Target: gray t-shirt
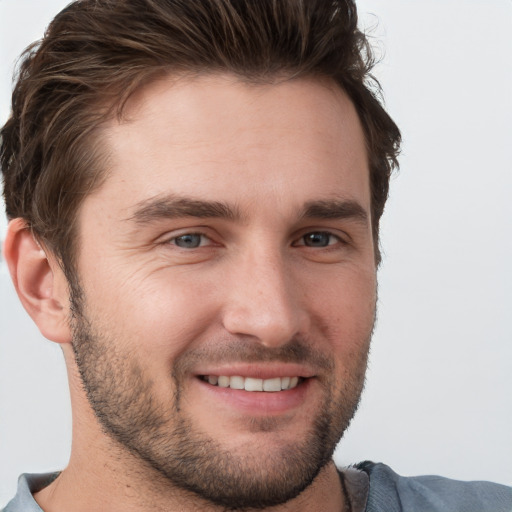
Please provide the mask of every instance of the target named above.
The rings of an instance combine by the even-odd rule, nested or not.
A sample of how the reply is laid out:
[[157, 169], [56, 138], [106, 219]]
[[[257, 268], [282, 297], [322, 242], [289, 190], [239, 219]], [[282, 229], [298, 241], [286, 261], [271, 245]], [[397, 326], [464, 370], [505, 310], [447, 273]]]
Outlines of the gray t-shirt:
[[384, 464], [376, 464], [372, 462], [362, 462], [355, 467], [363, 471], [369, 476], [369, 492], [365, 512], [512, 512], [512, 488], [507, 486], [484, 481], [466, 482], [453, 480], [438, 476], [401, 477]]
[[58, 477], [59, 473], [37, 474], [24, 474], [19, 477], [17, 492], [15, 496], [1, 512], [43, 512], [34, 499], [32, 495], [33, 494], [46, 487]]
[[[512, 488], [503, 485], [486, 482], [463, 482], [436, 476], [404, 477], [398, 475], [386, 465], [369, 462], [363, 462], [351, 468], [339, 471], [342, 484], [350, 500], [353, 512], [512, 512]], [[20, 476], [17, 494], [1, 512], [43, 512], [34, 499], [32, 494], [44, 488], [57, 478], [59, 472], [50, 474], [34, 475], [27, 474]]]

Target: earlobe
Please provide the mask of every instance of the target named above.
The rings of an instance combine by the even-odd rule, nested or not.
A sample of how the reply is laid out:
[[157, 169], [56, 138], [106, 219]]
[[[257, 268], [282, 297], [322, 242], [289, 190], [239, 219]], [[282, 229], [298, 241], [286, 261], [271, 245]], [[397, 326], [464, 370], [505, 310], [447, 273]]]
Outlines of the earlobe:
[[24, 307], [45, 337], [57, 343], [68, 343], [72, 340], [69, 325], [69, 297], [67, 283], [64, 274], [54, 258], [47, 254], [35, 238], [23, 219], [19, 218], [10, 221], [4, 245], [4, 255], [17, 293]]

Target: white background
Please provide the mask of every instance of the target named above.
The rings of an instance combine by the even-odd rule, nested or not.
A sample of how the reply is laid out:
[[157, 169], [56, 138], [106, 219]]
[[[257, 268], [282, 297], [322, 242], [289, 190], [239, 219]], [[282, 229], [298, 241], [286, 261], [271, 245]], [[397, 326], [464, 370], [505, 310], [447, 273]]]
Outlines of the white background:
[[[358, 2], [363, 25], [373, 28], [375, 43], [385, 58], [375, 71], [384, 88], [387, 107], [403, 131], [404, 143], [400, 174], [393, 179], [392, 190], [382, 228], [384, 259], [380, 274], [379, 320], [374, 339], [367, 385], [360, 411], [336, 453], [338, 463], [347, 464], [367, 459], [385, 462], [404, 475], [434, 473], [460, 479], [488, 479], [512, 485], [512, 158], [512, 0], [362, 0]], [[59, 348], [42, 338], [20, 307], [2, 263], [0, 279], [0, 507], [14, 494], [18, 473], [55, 470], [65, 466], [70, 446], [70, 417], [65, 370]], [[67, 3], [59, 0], [0, 0], [0, 124], [8, 117], [12, 67], [18, 53], [33, 40], [40, 37], [50, 18]], [[1, 221], [0, 236], [6, 231]]]

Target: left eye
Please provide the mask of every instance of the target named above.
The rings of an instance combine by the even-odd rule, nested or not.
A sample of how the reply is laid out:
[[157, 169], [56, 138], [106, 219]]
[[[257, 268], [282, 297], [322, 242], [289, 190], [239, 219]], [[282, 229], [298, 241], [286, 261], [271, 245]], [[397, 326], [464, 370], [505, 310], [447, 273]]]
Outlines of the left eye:
[[188, 234], [181, 235], [172, 239], [171, 242], [172, 243], [180, 248], [191, 249], [197, 248], [203, 245], [205, 245], [207, 240], [205, 236], [199, 233], [186, 233]]
[[331, 233], [327, 232], [312, 232], [308, 233], [301, 238], [301, 244], [299, 245], [304, 245], [308, 247], [320, 248], [329, 246], [339, 241], [339, 238]]

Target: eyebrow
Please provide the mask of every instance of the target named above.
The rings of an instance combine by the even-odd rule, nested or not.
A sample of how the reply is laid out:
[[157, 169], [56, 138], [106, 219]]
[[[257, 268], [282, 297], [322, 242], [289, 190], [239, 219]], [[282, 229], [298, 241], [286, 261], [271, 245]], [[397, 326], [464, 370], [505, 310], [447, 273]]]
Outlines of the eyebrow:
[[303, 209], [302, 218], [311, 219], [328, 219], [337, 220], [350, 219], [366, 226], [368, 225], [368, 213], [357, 201], [351, 200], [346, 200], [334, 199], [332, 200], [324, 200], [308, 202]]
[[[134, 214], [126, 219], [137, 224], [146, 224], [157, 220], [187, 217], [204, 218], [219, 218], [234, 221], [243, 221], [243, 216], [239, 209], [223, 202], [205, 200], [168, 195], [150, 198], [139, 203], [136, 208]], [[300, 218], [305, 219], [329, 219], [334, 220], [351, 219], [366, 226], [368, 222], [368, 215], [366, 211], [356, 200], [333, 199], [331, 200], [319, 200], [307, 202], [301, 211]]]
[[240, 220], [241, 215], [238, 209], [222, 202], [214, 201], [206, 201], [184, 197], [166, 196], [147, 199], [138, 204], [133, 215], [126, 220], [141, 224], [146, 224], [161, 219], [168, 219], [185, 217], [208, 218], [221, 218], [233, 221]]

